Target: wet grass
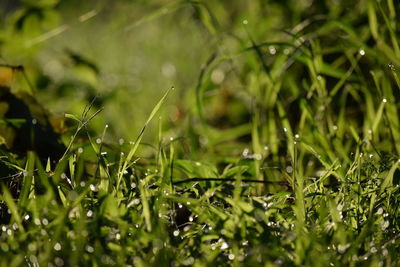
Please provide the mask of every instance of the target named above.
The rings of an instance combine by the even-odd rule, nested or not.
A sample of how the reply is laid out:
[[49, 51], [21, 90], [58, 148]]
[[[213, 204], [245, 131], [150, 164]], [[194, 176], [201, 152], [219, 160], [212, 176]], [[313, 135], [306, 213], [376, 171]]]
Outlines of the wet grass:
[[[165, 86], [151, 109], [144, 105], [148, 112], [136, 137], [128, 126], [125, 138], [116, 138], [115, 125], [129, 122], [130, 114], [104, 115], [112, 118], [121, 117], [117, 124], [106, 125], [102, 116], [109, 111], [89, 104], [82, 116], [67, 114], [72, 130], [65, 135], [66, 154], [55, 164], [39, 158], [34, 151], [21, 158], [16, 158], [5, 150], [1, 161], [14, 171], [11, 176], [3, 177], [0, 199], [0, 266], [104, 266], [108, 265], [125, 266], [206, 266], [210, 265], [259, 266], [397, 266], [400, 241], [399, 200], [400, 193], [399, 74], [400, 60], [398, 7], [389, 1], [361, 1], [350, 7], [344, 5], [319, 5], [292, 7], [270, 1], [275, 10], [268, 18], [268, 6], [256, 1], [252, 4], [223, 4], [211, 1], [207, 5], [196, 1], [178, 1], [154, 10], [129, 27], [140, 28], [142, 24], [169, 14], [191, 15], [207, 37], [215, 43], [209, 50], [188, 92], [182, 88]], [[110, 98], [110, 106], [122, 104], [126, 95]]]

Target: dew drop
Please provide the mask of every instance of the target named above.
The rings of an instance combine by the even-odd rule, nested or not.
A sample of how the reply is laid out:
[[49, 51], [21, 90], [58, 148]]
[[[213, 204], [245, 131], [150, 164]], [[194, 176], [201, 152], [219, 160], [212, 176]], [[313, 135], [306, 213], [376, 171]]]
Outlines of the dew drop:
[[224, 250], [230, 247], [229, 246], [226, 242], [224, 242], [222, 243], [220, 248], [222, 249], [220, 250]]
[[61, 244], [57, 242], [54, 246], [54, 250], [59, 251], [60, 251], [62, 247], [61, 248]]

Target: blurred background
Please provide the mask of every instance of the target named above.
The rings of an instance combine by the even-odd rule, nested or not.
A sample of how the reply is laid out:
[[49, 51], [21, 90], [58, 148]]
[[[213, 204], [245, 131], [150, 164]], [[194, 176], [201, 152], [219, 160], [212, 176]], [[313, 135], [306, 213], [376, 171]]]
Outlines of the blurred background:
[[[32, 91], [39, 101], [54, 114], [70, 113], [78, 117], [93, 100], [92, 113], [104, 106], [104, 110], [89, 124], [93, 137], [100, 136], [105, 126], [109, 125], [105, 139], [112, 144], [122, 144], [134, 140], [154, 106], [169, 87], [176, 87], [160, 111], [164, 139], [183, 137], [191, 149], [202, 146], [222, 155], [239, 155], [248, 148], [276, 155], [287, 146], [278, 144], [286, 135], [283, 117], [288, 117], [294, 135], [298, 130], [315, 131], [300, 124], [300, 108], [308, 107], [310, 114], [323, 115], [321, 108], [334, 117], [327, 121], [327, 131], [333, 134], [336, 104], [341, 94], [333, 94], [328, 111], [327, 93], [344, 77], [354, 85], [371, 83], [368, 70], [388, 65], [390, 51], [384, 47], [378, 52], [367, 49], [375, 43], [370, 32], [367, 13], [368, 1], [258, 0], [246, 1], [136, 0], [94, 1], [60, 0], [0, 0], [0, 64], [23, 65], [32, 86], [28, 86], [20, 74], [14, 86]], [[363, 100], [348, 100], [348, 124], [353, 117], [356, 128], [361, 126], [359, 116], [363, 108]], [[155, 120], [150, 126], [144, 140], [150, 144], [157, 139], [158, 124]], [[355, 61], [367, 68], [356, 68], [357, 78], [346, 74]], [[255, 140], [253, 125], [260, 125], [260, 140]], [[316, 83], [321, 83], [325, 88], [320, 92]], [[368, 55], [360, 59], [362, 49]]]

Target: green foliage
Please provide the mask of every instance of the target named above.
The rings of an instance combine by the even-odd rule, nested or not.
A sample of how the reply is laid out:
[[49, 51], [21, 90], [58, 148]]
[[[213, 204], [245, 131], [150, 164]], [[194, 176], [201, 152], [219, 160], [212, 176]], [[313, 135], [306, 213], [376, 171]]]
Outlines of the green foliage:
[[[393, 0], [344, 2], [326, 1], [153, 1], [85, 1], [82, 5], [83, 15], [75, 7], [77, 1], [25, 1], [14, 9], [10, 8], [0, 30], [0, 50], [3, 63], [25, 63], [26, 76], [11, 83], [7, 73], [0, 72], [0, 89], [13, 94], [19, 80], [33, 81], [28, 103], [39, 108], [29, 110], [29, 120], [41, 114], [46, 122], [50, 116], [34, 97], [56, 110], [65, 112], [69, 127], [50, 127], [64, 131], [65, 153], [56, 160], [39, 150], [16, 154], [4, 141], [0, 149], [0, 266], [42, 265], [57, 266], [117, 265], [144, 266], [162, 265], [183, 266], [233, 265], [238, 266], [394, 266], [399, 265], [400, 228], [399, 199], [400, 194], [399, 73], [400, 63], [398, 7]], [[1, 99], [2, 122], [15, 130], [20, 122], [6, 115], [8, 100]], [[159, 113], [158, 136], [154, 119]], [[135, 92], [138, 81], [145, 91]]]

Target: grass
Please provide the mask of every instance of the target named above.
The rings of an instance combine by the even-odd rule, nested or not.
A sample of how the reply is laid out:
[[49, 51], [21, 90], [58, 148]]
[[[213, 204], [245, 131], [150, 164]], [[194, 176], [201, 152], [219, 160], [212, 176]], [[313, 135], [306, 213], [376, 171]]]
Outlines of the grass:
[[[175, 91], [164, 85], [170, 82], [150, 75], [156, 84], [163, 84], [162, 91], [147, 92], [145, 98], [158, 99], [151, 109], [140, 101], [126, 102], [132, 95], [123, 82], [114, 88], [117, 96], [105, 91], [101, 82], [105, 76], [83, 58], [75, 74], [88, 99], [93, 88], [103, 93], [101, 105], [79, 100], [66, 117], [72, 128], [64, 137], [67, 152], [55, 165], [38, 157], [34, 150], [19, 158], [2, 147], [2, 168], [8, 168], [10, 175], [1, 178], [0, 211], [0, 266], [109, 266], [152, 266], [156, 265], [187, 266], [229, 265], [246, 266], [397, 266], [400, 241], [399, 198], [400, 194], [399, 73], [400, 62], [398, 8], [392, 0], [382, 1], [360, 1], [352, 5], [321, 1], [310, 6], [302, 0], [297, 7], [278, 2], [225, 3], [221, 2], [176, 1], [158, 7], [121, 1], [111, 11], [117, 22], [111, 27], [138, 31], [149, 24], [174, 26], [177, 13], [210, 42], [201, 48], [204, 63], [195, 70], [197, 77], [191, 80], [189, 90], [184, 91], [185, 81], [175, 79]], [[61, 81], [50, 75], [44, 84], [38, 57], [38, 73], [27, 73], [34, 77], [40, 99], [46, 99], [46, 89], [69, 88], [69, 79]], [[129, 125], [132, 112], [106, 115], [124, 102], [144, 110], [147, 115], [140, 116], [141, 130]], [[7, 29], [15, 22], [10, 18], [2, 29], [3, 56], [14, 58], [13, 49], [17, 51]], [[146, 15], [127, 25], [124, 10], [138, 6]], [[46, 11], [61, 15], [74, 5], [46, 7]], [[30, 51], [33, 55], [49, 53], [44, 46]], [[81, 118], [71, 114], [77, 109], [85, 110]], [[171, 27], [171, 35], [179, 37], [179, 31]], [[60, 33], [54, 44], [65, 41]], [[17, 31], [22, 40], [27, 32]], [[192, 41], [183, 44], [187, 50]], [[137, 138], [132, 133], [134, 128], [138, 131]], [[67, 94], [65, 98], [69, 101], [74, 98]], [[103, 68], [101, 60], [95, 64]]]

